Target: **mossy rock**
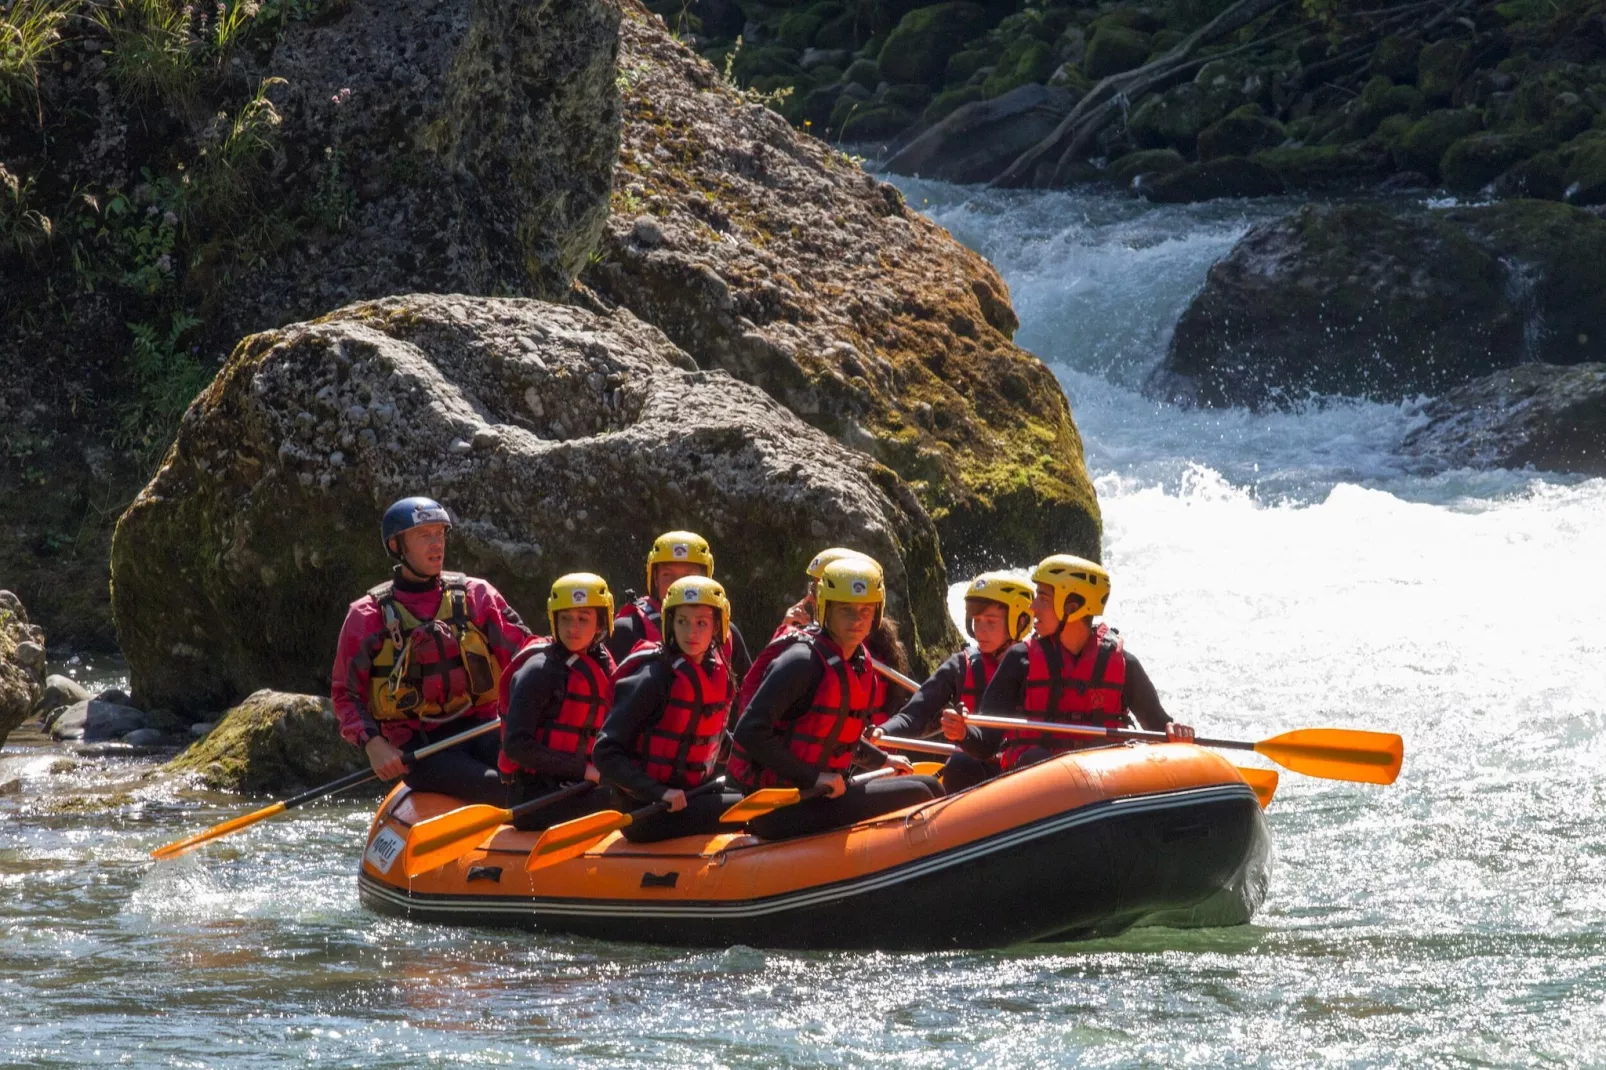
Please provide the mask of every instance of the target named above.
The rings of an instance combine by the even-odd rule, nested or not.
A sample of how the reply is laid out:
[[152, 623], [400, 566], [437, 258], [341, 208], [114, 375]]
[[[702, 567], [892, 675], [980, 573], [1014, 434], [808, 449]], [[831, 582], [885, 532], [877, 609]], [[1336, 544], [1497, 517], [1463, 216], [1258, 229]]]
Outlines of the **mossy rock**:
[[1418, 88], [1431, 103], [1444, 103], [1449, 101], [1467, 72], [1472, 51], [1470, 41], [1457, 38], [1446, 38], [1424, 46], [1416, 58], [1416, 83]]
[[964, 105], [985, 99], [985, 95], [980, 86], [963, 86], [936, 94], [924, 112], [922, 118], [926, 123], [937, 123]]
[[776, 39], [779, 44], [795, 49], [802, 50], [812, 46], [825, 21], [811, 11], [791, 11], [782, 17], [776, 28]]
[[925, 85], [900, 84], [888, 86], [880, 96], [881, 103], [901, 108], [911, 112], [921, 111], [932, 99], [932, 93], [929, 87]]
[[831, 117], [842, 95], [844, 86], [839, 83], [817, 87], [804, 95], [799, 111], [801, 118], [808, 121], [817, 133], [822, 133], [830, 124]]
[[1572, 204], [1587, 206], [1606, 204], [1606, 131], [1590, 131], [1569, 142], [1558, 154], [1564, 165], [1563, 180], [1565, 198]]
[[1170, 29], [1162, 29], [1153, 33], [1150, 43], [1151, 53], [1150, 59], [1159, 58], [1176, 47], [1188, 36], [1180, 30]]
[[1259, 115], [1241, 115], [1235, 113], [1205, 128], [1199, 135], [1197, 141], [1197, 153], [1201, 161], [1230, 156], [1248, 156], [1259, 150], [1273, 148], [1282, 143], [1287, 136], [1282, 124], [1276, 120]]
[[1076, 64], [1064, 63], [1054, 72], [1046, 84], [1051, 87], [1069, 90], [1079, 99], [1092, 89], [1094, 84]]
[[1173, 148], [1141, 150], [1127, 154], [1112, 162], [1104, 173], [1108, 181], [1122, 189], [1129, 187], [1137, 176], [1143, 174], [1164, 174], [1177, 171], [1186, 166], [1187, 160]]
[[1471, 135], [1454, 142], [1446, 152], [1440, 163], [1440, 174], [1445, 185], [1454, 191], [1473, 192], [1480, 190], [1510, 168], [1547, 148], [1543, 138], [1536, 133], [1483, 133]]
[[196, 774], [211, 790], [289, 795], [330, 781], [370, 765], [360, 750], [342, 738], [328, 698], [262, 689], [255, 692], [225, 714], [211, 733], [185, 750], [163, 768], [170, 773]]
[[1265, 166], [1239, 156], [1227, 156], [1205, 162], [1188, 164], [1182, 168], [1166, 174], [1140, 176], [1136, 182], [1136, 190], [1142, 198], [1155, 203], [1191, 203], [1224, 198], [1251, 198], [1280, 195], [1285, 188], [1280, 178]]
[[1562, 201], [1566, 187], [1563, 164], [1557, 152], [1543, 152], [1520, 162], [1494, 180], [1492, 189], [1497, 196], [1507, 198], [1526, 198]]
[[921, 83], [935, 86], [941, 83], [950, 57], [961, 49], [965, 42], [986, 29], [986, 13], [979, 5], [962, 0], [953, 0], [908, 12], [899, 22], [880, 53], [878, 61], [886, 78], [896, 83]]
[[1089, 29], [1094, 32], [1107, 28], [1114, 28], [1131, 30], [1146, 34], [1152, 34], [1162, 28], [1163, 22], [1149, 11], [1133, 7], [1123, 7], [1102, 15], [1089, 24]]
[[967, 49], [955, 53], [949, 58], [944, 78], [946, 85], [958, 85], [967, 81], [982, 68], [995, 63], [997, 53], [984, 49]]
[[1369, 73], [1386, 77], [1396, 83], [1407, 83], [1415, 80], [1418, 72], [1418, 60], [1423, 48], [1422, 43], [1417, 39], [1391, 34], [1378, 42], [1367, 68]]
[[1392, 156], [1396, 166], [1403, 171], [1418, 171], [1436, 180], [1440, 175], [1439, 165], [1449, 147], [1456, 142], [1479, 131], [1482, 127], [1482, 114], [1476, 109], [1463, 108], [1459, 109], [1443, 109], [1429, 113], [1414, 123], [1392, 147]]
[[879, 66], [875, 60], [861, 58], [853, 61], [844, 72], [843, 81], [856, 84], [873, 91], [883, 79]]
[[801, 77], [802, 71], [798, 63], [802, 53], [801, 49], [777, 45], [754, 48], [744, 48], [737, 52], [731, 64], [731, 76], [744, 85], [750, 84], [759, 77], [783, 74], [795, 79]]
[[1290, 189], [1350, 186], [1378, 179], [1387, 171], [1390, 162], [1386, 153], [1362, 141], [1337, 145], [1277, 147], [1254, 154], [1251, 158], [1276, 173]]
[[916, 122], [916, 116], [908, 110], [894, 105], [880, 104], [870, 104], [855, 111], [844, 120], [839, 137], [845, 141], [881, 141], [893, 138], [907, 130]]
[[1186, 154], [1194, 152], [1199, 134], [1207, 127], [1219, 121], [1244, 102], [1241, 94], [1234, 88], [1201, 87], [1193, 83], [1184, 83], [1146, 101], [1132, 113], [1127, 128], [1135, 144], [1145, 148], [1172, 147]]
[[1151, 39], [1149, 34], [1119, 25], [1105, 24], [1100, 26], [1089, 41], [1082, 66], [1090, 78], [1097, 80], [1133, 69], [1143, 64], [1151, 52]]
[[1017, 42], [1010, 47], [983, 84], [983, 90], [988, 98], [1000, 96], [1022, 85], [1046, 83], [1058, 65], [1052, 47], [1039, 40], [1029, 39]]

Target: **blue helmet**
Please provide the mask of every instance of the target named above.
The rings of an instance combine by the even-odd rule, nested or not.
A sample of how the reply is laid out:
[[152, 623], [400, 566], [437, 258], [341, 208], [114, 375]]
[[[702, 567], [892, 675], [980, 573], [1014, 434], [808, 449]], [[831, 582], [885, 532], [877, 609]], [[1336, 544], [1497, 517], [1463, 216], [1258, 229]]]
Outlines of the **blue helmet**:
[[450, 530], [452, 523], [449, 513], [440, 503], [428, 497], [415, 496], [399, 500], [386, 509], [382, 519], [382, 541], [387, 553], [394, 557], [400, 556], [391, 546], [391, 541], [404, 532], [425, 524], [444, 523]]

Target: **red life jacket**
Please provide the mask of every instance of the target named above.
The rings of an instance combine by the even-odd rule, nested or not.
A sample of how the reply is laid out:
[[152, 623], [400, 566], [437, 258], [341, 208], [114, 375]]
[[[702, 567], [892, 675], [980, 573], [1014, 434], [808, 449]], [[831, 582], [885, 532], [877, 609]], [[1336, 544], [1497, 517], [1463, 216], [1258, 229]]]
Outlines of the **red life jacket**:
[[[843, 659], [839, 646], [826, 635], [804, 631], [789, 641], [807, 644], [824, 669], [809, 706], [785, 726], [778, 725], [785, 743], [794, 755], [820, 772], [843, 773], [851, 766], [854, 749], [876, 712], [885, 718], [886, 684], [871, 666], [869, 652], [861, 645], [850, 662]], [[727, 768], [728, 778], [748, 792], [781, 783], [775, 772], [759, 767], [739, 745], [734, 746]]]
[[[630, 747], [632, 757], [651, 778], [674, 789], [687, 789], [698, 786], [711, 775], [719, 753], [734, 692], [728, 667], [720, 656], [705, 659], [707, 668], [675, 651], [669, 664], [674, 674], [667, 700], [655, 721], [638, 735]], [[621, 665], [614, 679], [621, 679], [639, 665], [662, 655], [657, 649], [627, 658]]]
[[[564, 698], [555, 716], [545, 719], [535, 732], [535, 740], [541, 746], [552, 751], [583, 756], [589, 760], [595, 738], [600, 729], [613, 696], [613, 685], [608, 668], [588, 652], [571, 653], [549, 637], [531, 639], [516, 654], [501, 677], [498, 688], [499, 706], [505, 721], [513, 676], [517, 669], [532, 656], [545, 650], [563, 659], [566, 669]], [[510, 759], [504, 750], [499, 754], [498, 767], [501, 772], [511, 775], [521, 772], [523, 768]]]
[[[660, 602], [648, 595], [643, 595], [627, 603], [616, 616], [615, 622], [632, 616], [639, 621], [640, 636], [632, 647], [627, 657], [648, 650], [661, 648], [663, 634], [661, 620]], [[719, 649], [726, 665], [731, 663], [733, 647], [731, 638], [727, 636]]]
[[[1055, 636], [1044, 641], [1035, 635], [1026, 641], [1029, 665], [1021, 709], [1027, 717], [1061, 723], [1120, 728], [1128, 724], [1123, 705], [1126, 664], [1123, 640], [1102, 624], [1097, 627], [1079, 653], [1073, 659]], [[1098, 741], [1025, 730], [1011, 730], [1009, 743], [999, 752], [1000, 765], [1006, 771], [1014, 767], [1027, 749], [1038, 745], [1056, 753], [1094, 745]]]
[[733, 708], [733, 712], [738, 718], [756, 693], [771, 662], [782, 652], [795, 642], [799, 633], [805, 630], [818, 631], [818, 625], [782, 627], [753, 660], [745, 676]]
[[967, 709], [972, 712], [979, 712], [981, 698], [996, 671], [1001, 659], [1001, 655], [988, 658], [977, 648], [967, 648], [964, 653], [966, 659], [958, 697]]
[[394, 581], [386, 581], [368, 591], [380, 610], [385, 637], [372, 662], [368, 700], [369, 713], [378, 721], [412, 721], [432, 728], [473, 710], [488, 718], [502, 672], [483, 633], [468, 616], [467, 577], [461, 573], [441, 573], [442, 597], [434, 618], [421, 622], [395, 596]]

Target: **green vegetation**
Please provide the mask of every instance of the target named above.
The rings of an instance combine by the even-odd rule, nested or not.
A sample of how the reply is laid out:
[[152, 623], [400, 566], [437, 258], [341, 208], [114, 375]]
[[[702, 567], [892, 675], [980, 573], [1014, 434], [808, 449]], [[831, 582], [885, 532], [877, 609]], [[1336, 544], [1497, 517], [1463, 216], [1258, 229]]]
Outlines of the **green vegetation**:
[[38, 71], [43, 60], [62, 41], [61, 26], [76, 3], [72, 0], [16, 0], [0, 18], [0, 111], [8, 110], [24, 100], [31, 100], [42, 126], [42, 101], [39, 91]]
[[217, 369], [201, 360], [195, 350], [184, 347], [183, 338], [202, 321], [182, 312], [174, 312], [165, 328], [149, 323], [128, 324], [133, 337], [131, 366], [137, 389], [135, 399], [124, 411], [116, 440], [120, 446], [133, 449], [149, 462], [153, 462], [166, 450], [179, 419], [192, 400], [210, 381]]

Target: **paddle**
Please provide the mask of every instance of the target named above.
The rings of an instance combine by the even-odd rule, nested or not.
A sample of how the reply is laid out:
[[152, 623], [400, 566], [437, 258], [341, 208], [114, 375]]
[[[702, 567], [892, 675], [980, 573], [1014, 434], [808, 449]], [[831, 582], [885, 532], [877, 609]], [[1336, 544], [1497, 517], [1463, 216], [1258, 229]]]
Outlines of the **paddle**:
[[[529, 873], [581, 855], [609, 834], [629, 826], [638, 820], [668, 810], [668, 803], [660, 801], [627, 813], [614, 810], [601, 811], [554, 826], [544, 831], [531, 852], [525, 868]], [[723, 788], [724, 777], [719, 777], [686, 792], [687, 800]]]
[[1261, 769], [1253, 767], [1235, 766], [1237, 770], [1254, 792], [1261, 808], [1265, 809], [1271, 801], [1279, 785], [1279, 774], [1274, 770]]
[[[827, 794], [827, 788], [818, 785], [808, 789], [799, 789], [795, 787], [759, 789], [727, 809], [720, 817], [721, 823], [744, 823], [778, 809]], [[850, 782], [856, 784], [893, 774], [898, 771], [890, 767], [885, 767], [854, 776]]]
[[[1195, 738], [1196, 746], [1254, 751], [1291, 770], [1315, 777], [1390, 785], [1397, 778], [1403, 758], [1403, 739], [1396, 734], [1344, 729], [1303, 729], [1256, 742]], [[964, 718], [968, 724], [1005, 729], [1026, 729], [1075, 735], [1156, 742], [1168, 741], [1163, 732], [1065, 725], [1017, 718], [992, 717], [966, 713]], [[1263, 774], [1269, 771], [1238, 767], [1265, 805], [1277, 788], [1274, 779], [1267, 788]], [[935, 753], [928, 742], [885, 737], [876, 743], [903, 749]], [[918, 687], [911, 679], [872, 658], [872, 666], [886, 678], [905, 687]], [[1262, 774], [1256, 781], [1250, 773]]]
[[[1254, 751], [1293, 771], [1321, 778], [1388, 785], [1397, 779], [1403, 757], [1403, 739], [1396, 734], [1344, 729], [1300, 729], [1257, 742], [1196, 737], [1195, 745], [1224, 749]], [[982, 727], [1112, 739], [1166, 742], [1168, 737], [1162, 732], [1070, 725], [1028, 719], [972, 714], [965, 716], [966, 723]]]
[[[163, 845], [151, 852], [152, 857], [160, 860], [175, 857], [201, 844], [243, 829], [263, 820], [321, 798], [377, 778], [372, 769], [358, 771], [319, 787], [253, 812], [221, 823], [189, 837]], [[403, 754], [403, 761], [408, 765], [453, 746], [500, 728], [501, 720], [493, 719], [449, 738]]]
[[403, 855], [404, 872], [409, 879], [454, 861], [478, 845], [482, 834], [559, 802], [585, 794], [597, 786], [593, 781], [581, 781], [509, 808], [501, 808], [483, 804], [465, 806], [419, 823], [411, 831]]

